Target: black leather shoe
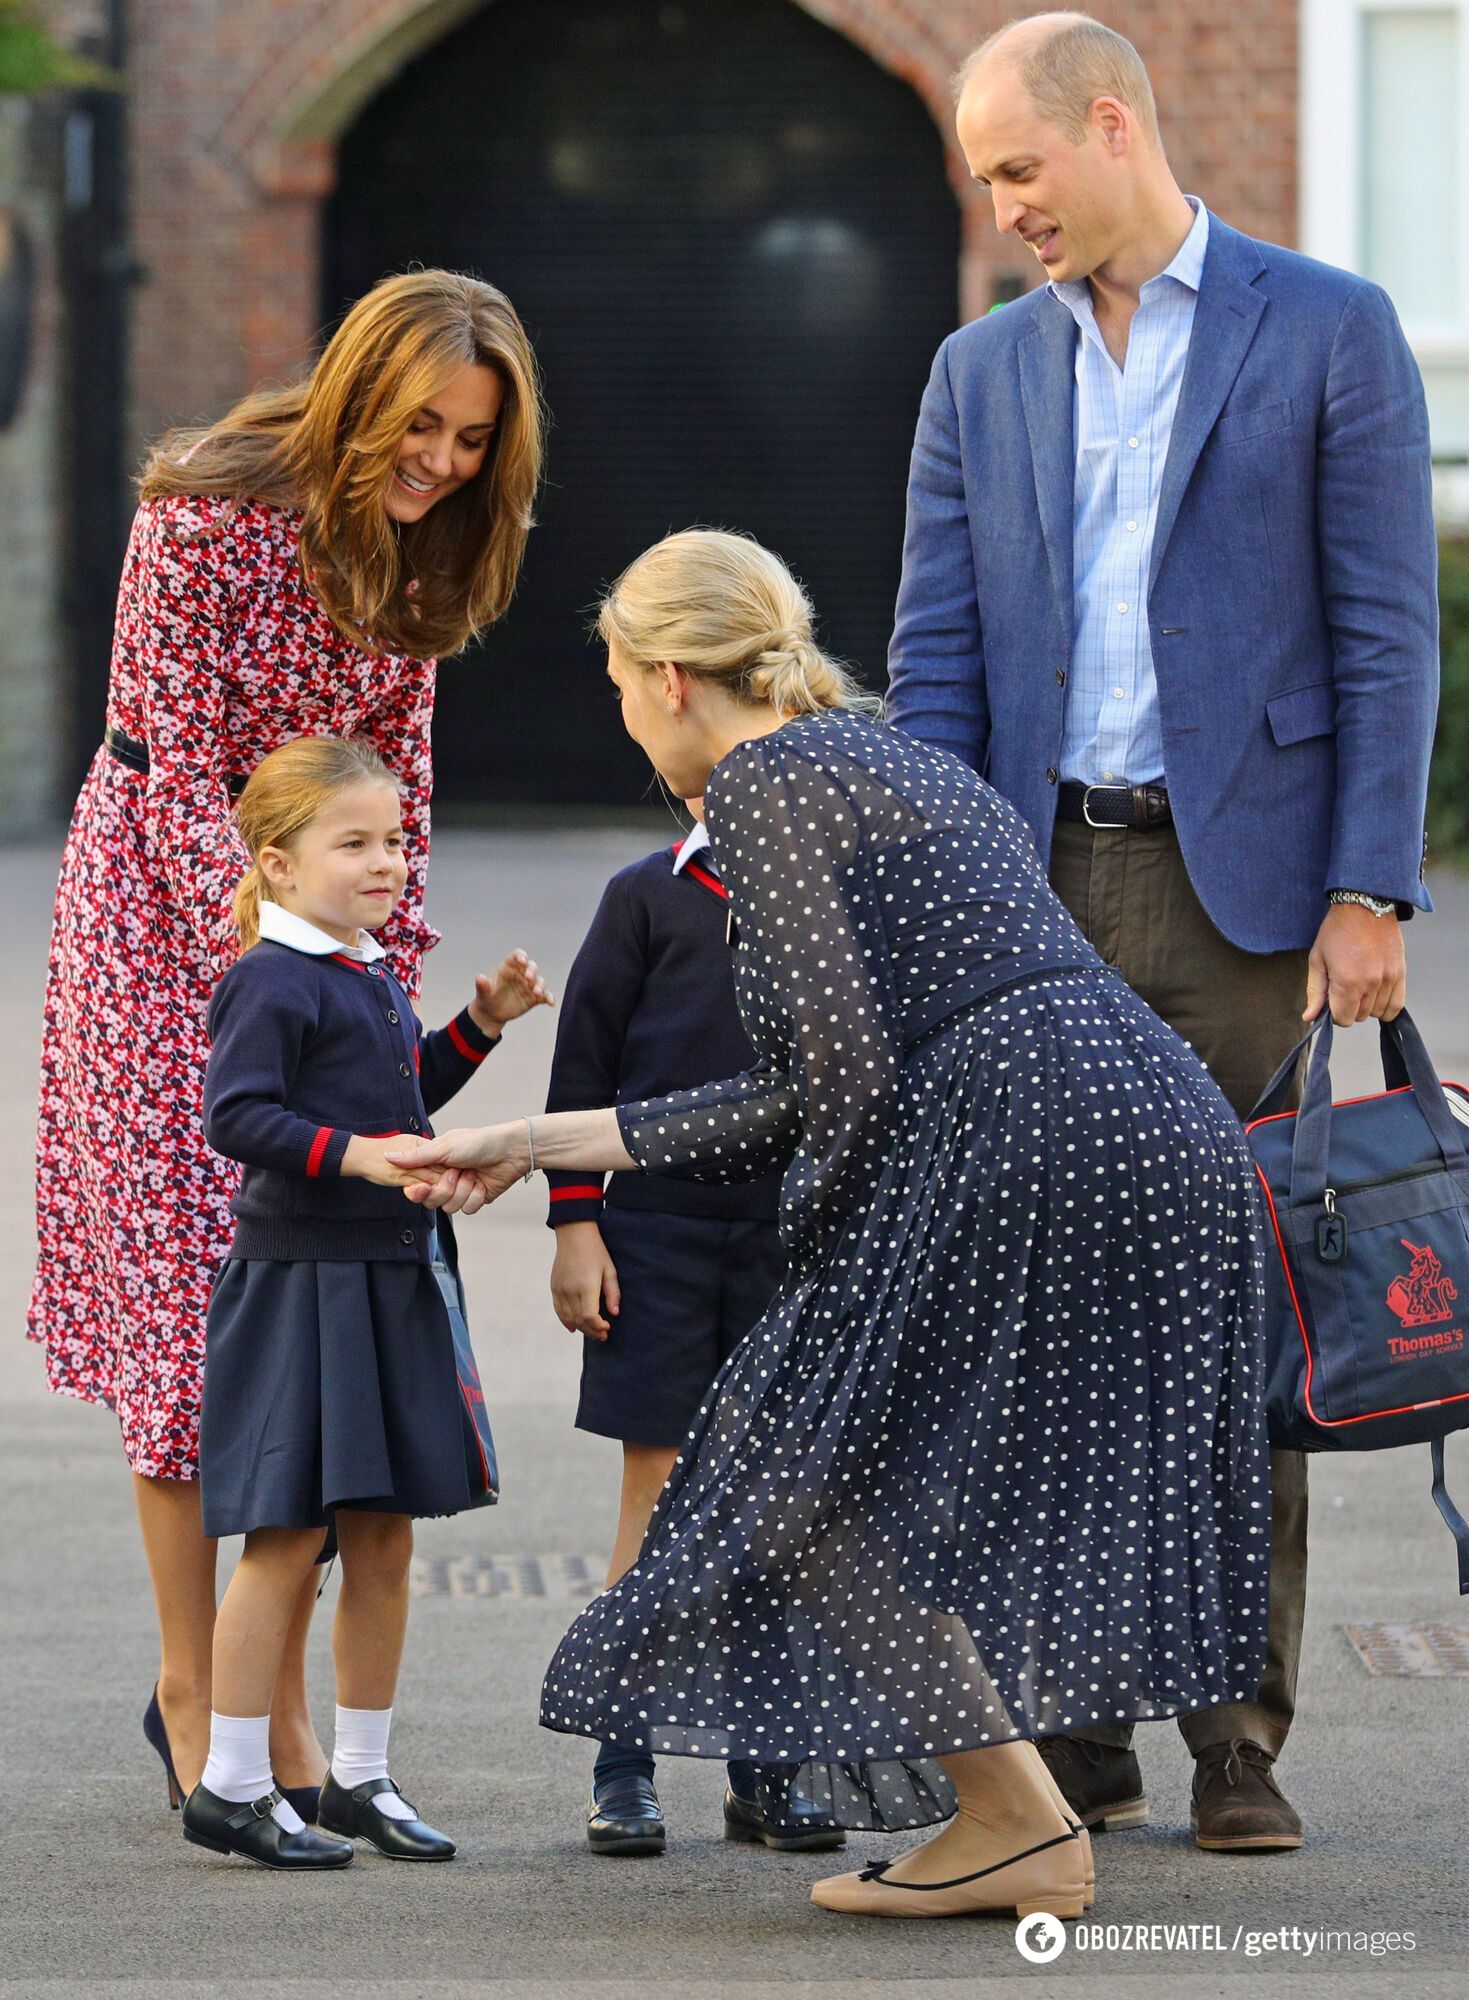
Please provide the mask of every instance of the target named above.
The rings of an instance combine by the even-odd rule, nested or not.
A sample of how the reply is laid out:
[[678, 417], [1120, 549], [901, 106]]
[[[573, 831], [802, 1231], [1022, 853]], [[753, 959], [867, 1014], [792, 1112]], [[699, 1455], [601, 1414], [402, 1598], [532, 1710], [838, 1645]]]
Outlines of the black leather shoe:
[[1093, 1833], [1117, 1831], [1147, 1824], [1149, 1812], [1137, 1759], [1131, 1748], [1123, 1748], [1074, 1737], [1057, 1736], [1037, 1739], [1037, 1748], [1051, 1776], [1081, 1824]]
[[321, 1789], [317, 1824], [334, 1834], [364, 1839], [385, 1857], [410, 1861], [448, 1861], [457, 1853], [456, 1843], [418, 1818], [398, 1819], [384, 1813], [372, 1803], [374, 1797], [388, 1791], [401, 1797], [400, 1788], [389, 1778], [368, 1781], [347, 1792], [329, 1770]]
[[595, 1783], [588, 1814], [587, 1835], [589, 1848], [596, 1853], [627, 1857], [661, 1855], [666, 1847], [666, 1830], [660, 1804], [653, 1781], [644, 1775], [623, 1773]]
[[791, 1788], [791, 1767], [757, 1767], [754, 1799], [744, 1798], [728, 1787], [723, 1803], [724, 1837], [729, 1840], [762, 1844], [776, 1851], [831, 1851], [845, 1846], [846, 1833], [809, 1798]]
[[243, 1804], [222, 1799], [200, 1784], [190, 1793], [181, 1811], [184, 1839], [217, 1852], [238, 1854], [268, 1867], [284, 1870], [343, 1868], [353, 1862], [354, 1850], [350, 1844], [327, 1838], [309, 1828], [290, 1833], [273, 1817], [272, 1809], [283, 1797], [278, 1790]]

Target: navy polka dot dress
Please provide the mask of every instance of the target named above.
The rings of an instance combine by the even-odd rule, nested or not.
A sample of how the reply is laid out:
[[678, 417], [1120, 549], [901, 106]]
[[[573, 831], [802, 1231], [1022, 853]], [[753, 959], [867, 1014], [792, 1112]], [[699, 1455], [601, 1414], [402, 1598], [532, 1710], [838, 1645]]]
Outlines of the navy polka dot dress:
[[578, 1618], [553, 1659], [543, 1690], [543, 1724], [651, 1751], [798, 1765], [797, 1782], [850, 1828], [918, 1827], [953, 1810], [936, 1753], [1253, 1698], [1265, 1656], [1270, 1495], [1261, 1404], [1260, 1253], [1254, 1181], [1239, 1125], [1196, 1056], [1097, 957], [1049, 889], [1024, 822], [961, 761], [879, 724], [834, 712], [797, 720], [728, 754], [705, 792], [708, 827], [736, 917], [740, 1007], [761, 1064], [745, 1076], [619, 1110], [625, 1141], [643, 1171], [733, 1180], [787, 1161], [781, 1226], [793, 1262], [769, 1310], [716, 1380], [657, 1510], [637, 1565]]

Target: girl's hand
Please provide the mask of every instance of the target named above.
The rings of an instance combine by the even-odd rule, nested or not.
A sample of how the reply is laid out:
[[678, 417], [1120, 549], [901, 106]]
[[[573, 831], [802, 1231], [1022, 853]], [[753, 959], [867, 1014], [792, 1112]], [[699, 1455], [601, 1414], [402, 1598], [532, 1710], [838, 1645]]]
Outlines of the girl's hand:
[[507, 1023], [539, 1005], [554, 1006], [555, 1001], [541, 977], [539, 969], [523, 950], [509, 954], [494, 975], [476, 975], [475, 994], [467, 1009], [475, 1023], [486, 1036], [498, 1037]]
[[556, 1229], [556, 1250], [550, 1282], [554, 1310], [563, 1327], [597, 1340], [606, 1340], [610, 1331], [610, 1321], [602, 1312], [615, 1317], [620, 1309], [620, 1288], [616, 1269], [595, 1221], [563, 1224]]
[[389, 1161], [411, 1201], [452, 1214], [472, 1214], [496, 1199], [527, 1172], [529, 1161], [524, 1120], [509, 1125], [452, 1131], [430, 1140], [415, 1142], [398, 1139], [383, 1142]]
[[406, 1188], [409, 1178], [400, 1168], [389, 1161], [388, 1149], [403, 1144], [403, 1137], [376, 1138], [352, 1135], [342, 1159], [341, 1172], [344, 1177], [362, 1178], [379, 1185]]

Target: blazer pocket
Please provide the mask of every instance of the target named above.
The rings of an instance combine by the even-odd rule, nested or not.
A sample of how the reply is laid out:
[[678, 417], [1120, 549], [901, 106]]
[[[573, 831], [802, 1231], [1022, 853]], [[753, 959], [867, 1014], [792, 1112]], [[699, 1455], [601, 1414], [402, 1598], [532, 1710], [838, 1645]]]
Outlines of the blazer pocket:
[[1319, 682], [1285, 691], [1266, 700], [1266, 712], [1271, 732], [1277, 746], [1284, 747], [1316, 737], [1334, 733], [1336, 722], [1336, 702], [1334, 686], [1328, 682]]
[[1221, 443], [1241, 442], [1288, 428], [1292, 422], [1292, 404], [1289, 398], [1239, 411], [1230, 411], [1220, 417], [1215, 426], [1214, 435]]

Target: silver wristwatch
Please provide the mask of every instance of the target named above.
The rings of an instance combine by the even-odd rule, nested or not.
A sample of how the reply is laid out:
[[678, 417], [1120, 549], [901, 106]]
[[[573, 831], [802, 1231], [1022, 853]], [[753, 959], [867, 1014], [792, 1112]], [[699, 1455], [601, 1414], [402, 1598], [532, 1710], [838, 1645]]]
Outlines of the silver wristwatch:
[[1376, 917], [1383, 917], [1396, 913], [1396, 899], [1382, 898], [1363, 891], [1348, 889], [1332, 889], [1328, 895], [1328, 902], [1335, 905], [1348, 904], [1360, 905]]

